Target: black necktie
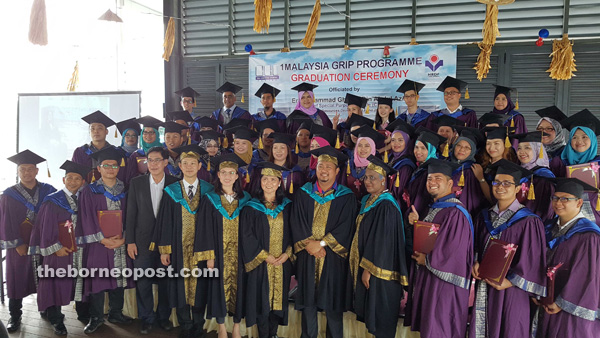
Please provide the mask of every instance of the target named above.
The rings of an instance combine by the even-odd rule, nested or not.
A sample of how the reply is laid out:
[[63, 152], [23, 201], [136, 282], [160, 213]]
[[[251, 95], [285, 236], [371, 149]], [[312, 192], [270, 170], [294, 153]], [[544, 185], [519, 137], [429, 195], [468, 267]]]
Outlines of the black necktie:
[[188, 196], [190, 200], [192, 200], [194, 195], [193, 188], [193, 187], [191, 184], [189, 187]]
[[77, 204], [77, 200], [78, 202], [76, 194], [72, 194], [71, 197], [73, 200], [75, 204]]
[[231, 109], [226, 109], [227, 117], [230, 118], [231, 118]]

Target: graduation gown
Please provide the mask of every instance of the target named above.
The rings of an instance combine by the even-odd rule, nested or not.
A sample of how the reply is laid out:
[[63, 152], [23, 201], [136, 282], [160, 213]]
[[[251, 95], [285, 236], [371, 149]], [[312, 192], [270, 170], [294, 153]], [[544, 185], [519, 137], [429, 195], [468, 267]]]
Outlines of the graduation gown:
[[[208, 192], [214, 189], [212, 185], [200, 179], [196, 193], [191, 201], [186, 192], [182, 181], [175, 182], [165, 187], [157, 216], [154, 239], [150, 246], [151, 251], [158, 249], [160, 254], [170, 254], [172, 268], [178, 273], [184, 268], [192, 269], [198, 267], [194, 252], [194, 243], [201, 228], [204, 224], [197, 216], [202, 197]], [[197, 278], [180, 276], [176, 278], [168, 278], [167, 287], [170, 307], [179, 308], [189, 305], [200, 307], [206, 305], [206, 292], [207, 278]]]
[[302, 170], [307, 171], [310, 165], [310, 160], [311, 156], [310, 152], [306, 153], [302, 152], [299, 148], [299, 152], [297, 154], [294, 150], [294, 154], [298, 157], [297, 164]]
[[[25, 233], [21, 233], [21, 224], [28, 219], [34, 226], [36, 216], [45, 197], [56, 190], [53, 186], [44, 183], [38, 182], [33, 198], [37, 195], [37, 203], [33, 204], [29, 202], [20, 191], [24, 191], [22, 185], [18, 184], [10, 187], [5, 190], [0, 198], [0, 247], [6, 251], [6, 277], [7, 295], [9, 299], [21, 299], [36, 292], [36, 281], [35, 262], [40, 259], [34, 255], [27, 255], [20, 256], [15, 249], [22, 244], [30, 244], [30, 238], [24, 238]], [[32, 237], [36, 232], [35, 225], [32, 230]]]
[[[347, 288], [348, 264], [347, 257], [355, 227], [354, 223], [357, 211], [357, 200], [351, 190], [342, 185], [337, 185], [323, 195], [314, 190], [316, 184], [306, 183], [295, 195], [294, 203], [292, 209], [292, 218], [295, 223], [292, 227], [292, 239], [294, 243], [294, 251], [297, 257], [296, 262], [296, 278], [298, 285], [295, 301], [295, 309], [300, 310], [306, 307], [316, 307], [320, 310], [345, 311], [350, 308], [349, 299], [351, 299]], [[306, 239], [326, 241], [326, 257], [317, 259], [305, 250], [305, 243]]]
[[[410, 125], [414, 127], [415, 129], [419, 127], [420, 126], [427, 127], [428, 121], [428, 120], [430, 113], [420, 108], [419, 107], [413, 116], [410, 122]], [[408, 122], [408, 114], [407, 110], [406, 110], [397, 117], [403, 120], [403, 121]]]
[[[388, 187], [390, 192], [396, 200], [400, 207], [400, 209], [403, 215], [407, 214], [409, 206], [404, 198], [407, 185], [416, 167], [416, 165], [410, 156], [403, 156], [396, 160], [391, 160], [388, 164], [392, 166], [398, 173], [389, 178]], [[396, 182], [398, 182], [398, 186], [396, 186]]]
[[[82, 228], [77, 221], [77, 208], [75, 203], [62, 189], [46, 197], [40, 209], [36, 222], [40, 234], [38, 243], [40, 254], [44, 257], [41, 265], [48, 269], [72, 269], [77, 270], [83, 266], [83, 233]], [[81, 277], [74, 278], [66, 276], [61, 278], [57, 277], [40, 278], [38, 285], [37, 302], [39, 311], [43, 311], [52, 306], [64, 306], [75, 300], [82, 301], [83, 281]], [[54, 254], [63, 247], [59, 240], [59, 226], [66, 221], [72, 221], [77, 247], [77, 251], [70, 253], [66, 256], [60, 257]]]
[[[239, 228], [239, 241], [240, 251], [245, 273], [244, 307], [246, 326], [250, 327], [257, 323], [257, 318], [266, 317], [272, 312], [279, 318], [279, 325], [288, 325], [288, 293], [292, 271], [292, 263], [294, 256], [292, 252], [291, 227], [290, 220], [291, 200], [284, 198], [283, 202], [279, 205], [268, 208], [261, 202], [255, 198], [247, 202], [240, 215]], [[275, 266], [267, 264], [265, 260], [269, 255], [278, 258], [285, 253], [289, 257], [283, 265]]]
[[478, 334], [487, 333], [486, 337], [528, 337], [530, 332], [530, 297], [545, 296], [546, 292], [546, 249], [544, 227], [539, 217], [523, 206], [516, 214], [509, 210], [505, 211], [513, 214], [507, 221], [494, 227], [491, 221], [490, 211], [484, 209], [476, 221], [476, 251], [481, 262], [491, 237], [510, 243], [518, 245], [518, 247], [506, 277], [514, 286], [501, 291], [496, 290], [483, 281], [477, 281], [476, 286], [476, 294], [473, 321], [470, 326], [470, 337], [474, 337]]
[[412, 331], [420, 331], [421, 337], [464, 337], [466, 332], [468, 311], [469, 292], [473, 254], [473, 226], [470, 216], [454, 195], [450, 194], [433, 203], [423, 221], [435, 223], [440, 225], [437, 238], [433, 249], [426, 257], [426, 266], [419, 266], [413, 261], [411, 266], [409, 287], [405, 321], [405, 325], [410, 326]]
[[551, 198], [554, 194], [555, 186], [548, 178], [555, 178], [554, 174], [547, 167], [536, 167], [531, 170], [534, 172], [533, 180], [535, 199], [529, 200], [528, 195], [530, 187], [531, 179], [522, 180], [526, 189], [522, 189], [521, 195], [519, 201], [530, 210], [540, 217], [543, 223], [553, 218], [554, 218], [554, 212], [551, 206]]
[[358, 199], [362, 198], [367, 192], [363, 182], [361, 180], [364, 176], [366, 171], [366, 167], [358, 168], [355, 165], [352, 159], [348, 162], [350, 172], [349, 174], [346, 167], [346, 171], [342, 177], [342, 184], [346, 186], [351, 189]]
[[244, 206], [250, 199], [250, 195], [245, 191], [241, 199], [228, 203], [224, 196], [218, 195], [214, 191], [207, 193], [201, 202], [200, 211], [197, 215], [198, 221], [204, 224], [197, 232], [194, 247], [194, 254], [197, 262], [204, 262], [211, 259], [215, 259], [215, 267], [219, 272], [218, 278], [210, 278], [207, 282], [207, 294], [208, 298], [207, 317], [224, 318], [228, 313], [234, 316], [235, 321], [240, 321], [244, 313], [244, 283], [243, 266], [239, 248], [239, 216]]
[[[87, 251], [84, 266], [89, 269], [94, 268], [100, 269], [127, 268], [133, 268], [133, 264], [127, 254], [125, 244], [118, 248], [114, 249], [109, 249], [99, 242], [105, 238], [100, 227], [97, 212], [108, 210], [107, 198], [120, 202], [120, 210], [122, 210], [122, 224], [125, 225], [126, 193], [122, 191], [119, 195], [114, 196], [104, 189], [103, 185], [97, 181], [88, 185], [80, 192], [79, 203], [79, 223], [83, 232], [83, 244], [86, 244], [85, 249]], [[94, 277], [89, 277], [85, 279], [84, 288], [84, 296], [114, 289], [121, 287], [128, 288], [134, 288], [133, 278], [126, 278], [122, 276], [118, 278], [106, 277], [100, 277], [97, 272]]]
[[566, 169], [565, 164], [561, 158], [561, 154], [565, 147], [566, 146], [563, 146], [552, 153], [548, 153], [549, 159], [550, 157], [549, 166], [550, 170], [554, 173], [555, 177], [565, 177], [566, 173]]
[[[238, 118], [250, 120], [252, 120], [252, 118], [249, 112], [242, 108], [236, 105], [236, 106], [232, 113], [231, 119]], [[220, 108], [212, 112], [211, 117], [212, 118], [218, 121], [220, 126], [223, 127], [224, 123], [223, 108]]]
[[[96, 168], [98, 164], [91, 156], [94, 152], [99, 150], [92, 151], [91, 144], [84, 144], [74, 150], [71, 162], [72, 161], [76, 163], [94, 169], [87, 175], [86, 182], [89, 183], [98, 180], [101, 176]], [[119, 165], [123, 164], [123, 166], [120, 166], [117, 178], [123, 182], [127, 185], [129, 181], [128, 178], [127, 158], [125, 158], [124, 163], [119, 163]], [[119, 147], [115, 147], [107, 142], [105, 147], [101, 149], [104, 149], [110, 147], [114, 147], [122, 153], [124, 157], [126, 157], [126, 152]]]
[[[394, 337], [398, 321], [400, 301], [403, 297], [403, 286], [408, 286], [408, 273], [406, 265], [405, 244], [402, 217], [398, 204], [394, 198], [388, 191], [376, 196], [368, 195], [363, 197], [360, 210], [356, 220], [356, 231], [353, 237], [349, 256], [350, 272], [348, 289], [353, 290], [353, 308], [358, 320], [365, 323], [369, 333], [381, 337]], [[371, 273], [368, 290], [363, 286], [362, 277], [364, 269]]]
[[[267, 118], [270, 119], [276, 119], [278, 123], [277, 123], [280, 129], [278, 130], [282, 131], [285, 131], [286, 125], [286, 116], [284, 113], [274, 110], [274, 112]], [[265, 120], [264, 115], [258, 114], [260, 113], [251, 114], [252, 124], [256, 130], [256, 123]]]
[[[324, 111], [317, 108], [317, 112], [313, 115], [305, 114], [312, 119], [313, 123], [329, 128], [333, 128], [333, 125], [327, 114]], [[292, 120], [287, 126], [287, 131], [289, 134], [296, 135], [297, 131], [300, 126], [302, 122], [301, 120]], [[298, 110], [294, 110], [292, 113], [296, 112]], [[298, 111], [304, 114], [304, 112]]]
[[[474, 162], [469, 161], [467, 162], [463, 162], [461, 166], [453, 172], [452, 178], [454, 186], [453, 189], [457, 198], [458, 198], [471, 215], [478, 215], [481, 210], [489, 206], [485, 197], [482, 191], [480, 183], [473, 173], [471, 167]], [[459, 186], [461, 182], [463, 186]]]
[[406, 186], [405, 193], [403, 194], [403, 198], [408, 206], [407, 211], [413, 205], [417, 211], [419, 215], [424, 215], [426, 212], [428, 207], [431, 202], [431, 196], [427, 192], [426, 188], [427, 174], [427, 170], [422, 168], [417, 167], [414, 171], [411, 177]]
[[540, 306], [539, 310], [540, 316], [537, 323], [537, 337], [544, 338], [595, 337], [600, 331], [600, 320], [597, 315], [600, 303], [600, 227], [585, 218], [581, 218], [563, 235], [554, 236], [553, 232], [558, 217], [546, 223], [546, 237], [548, 244], [547, 262], [549, 267], [555, 267], [558, 263], [563, 263], [555, 275], [555, 302], [562, 310], [554, 315], [547, 314]]
[[147, 159], [147, 155], [143, 149], [138, 149], [130, 155], [127, 161], [127, 181], [130, 182], [134, 178], [138, 176], [143, 175], [147, 173], [147, 167], [145, 172], [140, 172], [138, 166], [138, 161], [143, 161]]
[[463, 109], [455, 112], [451, 114], [444, 114], [445, 109], [432, 112], [428, 118], [428, 122], [427, 127], [436, 133], [438, 129], [437, 125], [433, 121], [438, 117], [442, 115], [447, 115], [451, 117], [455, 118], [465, 123], [465, 127], [476, 128], [478, 127], [476, 112], [471, 109], [463, 107]]

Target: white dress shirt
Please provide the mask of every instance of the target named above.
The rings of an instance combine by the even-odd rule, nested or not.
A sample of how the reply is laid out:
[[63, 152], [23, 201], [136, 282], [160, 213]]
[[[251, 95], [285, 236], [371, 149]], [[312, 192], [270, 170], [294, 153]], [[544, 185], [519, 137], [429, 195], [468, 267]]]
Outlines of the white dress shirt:
[[[73, 193], [69, 191], [65, 186], [63, 189], [62, 189], [67, 196], [71, 197], [73, 194]], [[79, 197], [78, 194], [79, 196], [79, 191], [76, 191], [78, 192], [74, 195], [78, 198]]]
[[194, 196], [196, 195], [199, 183], [199, 179], [198, 181], [197, 177], [193, 184], [189, 184], [187, 181], [183, 180], [182, 181], [184, 184], [185, 192], [184, 192], [187, 196], [190, 188], [188, 187], [192, 186], [192, 190], [194, 194]]
[[444, 109], [443, 113], [452, 114], [458, 111], [462, 111], [463, 108], [462, 105], [459, 105], [455, 110], [451, 111], [447, 107], [445, 108]]
[[154, 179], [153, 179], [152, 175], [147, 175], [149, 176], [150, 184], [151, 199], [153, 210], [155, 217], [156, 217], [158, 212], [160, 203], [162, 196], [165, 183], [165, 175], [164, 174], [162, 179], [159, 183], [155, 183]]
[[557, 225], [559, 226], [559, 230], [561, 230], [565, 227], [570, 225], [577, 221], [581, 218], [585, 218], [585, 217], [581, 211], [574, 217], [574, 218], [567, 222], [563, 225], [562, 226], [559, 218], [557, 221]]

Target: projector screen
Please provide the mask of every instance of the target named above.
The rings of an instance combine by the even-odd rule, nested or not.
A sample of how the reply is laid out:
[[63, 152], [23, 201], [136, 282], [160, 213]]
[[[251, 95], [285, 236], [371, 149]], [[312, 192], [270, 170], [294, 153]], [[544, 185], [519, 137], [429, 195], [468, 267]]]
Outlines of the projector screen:
[[[17, 148], [19, 152], [28, 149], [45, 158], [52, 177], [47, 177], [46, 163], [39, 164], [38, 180], [52, 184], [59, 190], [63, 187], [62, 179], [64, 172], [58, 168], [66, 160], [71, 160], [73, 152], [76, 148], [86, 143], [90, 143], [89, 125], [80, 118], [97, 110], [101, 111], [116, 122], [131, 118], [140, 116], [140, 109], [141, 91], [125, 91], [121, 92], [90, 92], [27, 94], [19, 94], [18, 109]], [[121, 136], [114, 138], [116, 127], [111, 126], [107, 136], [107, 142], [120, 147]]]

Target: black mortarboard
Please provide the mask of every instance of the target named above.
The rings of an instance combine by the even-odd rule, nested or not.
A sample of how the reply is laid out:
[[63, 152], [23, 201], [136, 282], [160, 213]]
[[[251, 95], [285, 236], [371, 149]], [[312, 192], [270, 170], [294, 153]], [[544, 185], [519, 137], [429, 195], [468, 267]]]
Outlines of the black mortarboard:
[[115, 122], [106, 115], [100, 111], [99, 110], [81, 118], [83, 120], [87, 123], [90, 124], [94, 123], [98, 123], [102, 124], [107, 128], [115, 124]]
[[512, 127], [487, 127], [482, 130], [485, 132], [485, 136], [487, 140], [496, 139], [505, 139], [507, 136], [507, 131], [509, 136], [510, 135], [514, 133], [516, 129]]
[[46, 160], [28, 149], [23, 151], [6, 159], [18, 165], [27, 164], [31, 164], [36, 165], [42, 162], [46, 161]]
[[552, 106], [540, 109], [535, 111], [541, 118], [547, 117], [555, 120], [560, 122], [561, 121], [568, 118], [567, 117], [558, 107], [554, 106]]
[[482, 127], [485, 127], [490, 124], [496, 124], [500, 127], [504, 125], [506, 121], [513, 117], [510, 116], [512, 115], [504, 114], [499, 114], [490, 112], [481, 116], [478, 120]]
[[444, 143], [447, 139], [446, 138], [435, 133], [421, 126], [415, 131], [415, 134], [419, 135], [416, 140], [426, 143], [431, 144], [433, 147], [438, 148], [440, 144]]
[[420, 91], [425, 85], [425, 84], [410, 80], [406, 79], [400, 86], [397, 90], [397, 92], [404, 93], [408, 91], [413, 90], [418, 94]]
[[251, 120], [247, 119], [235, 118], [230, 121], [230, 122], [223, 126], [223, 129], [228, 130], [226, 129], [231, 129], [235, 127], [243, 126], [245, 127], [249, 127]]
[[320, 137], [326, 140], [331, 146], [335, 146], [337, 137], [337, 132], [333, 129], [316, 124], [312, 124], [311, 128], [310, 129], [312, 136], [313, 137]]
[[135, 121], [137, 122], [145, 127], [149, 127], [151, 128], [158, 129], [159, 127], [164, 125], [164, 122], [151, 116], [146, 116], [139, 118]]
[[216, 131], [212, 130], [207, 130], [203, 131], [200, 131], [200, 134], [203, 140], [211, 139], [214, 140], [219, 141], [219, 139], [225, 137], [225, 135]]
[[570, 194], [578, 198], [583, 198], [584, 191], [593, 192], [597, 192], [598, 189], [576, 178], [554, 178], [550, 179], [555, 183], [555, 192], [561, 192]]
[[505, 159], [502, 159], [490, 165], [489, 168], [496, 169], [494, 176], [502, 174], [505, 175], [509, 175], [513, 177], [517, 185], [520, 182], [521, 178], [526, 177], [533, 175], [532, 172], [512, 162]]
[[172, 150], [178, 154], [190, 152], [196, 153], [198, 156], [207, 154], [206, 150], [201, 147], [200, 145], [196, 144], [188, 144], [190, 145], [181, 146], [177, 148], [176, 148]]
[[567, 119], [560, 121], [561, 125], [566, 129], [570, 130], [576, 127], [587, 127], [591, 129], [596, 135], [600, 135], [600, 120], [593, 114], [587, 109], [583, 109], [583, 110], [575, 114], [568, 117]]
[[447, 76], [440, 84], [436, 89], [438, 91], [444, 92], [446, 88], [452, 87], [457, 88], [457, 90], [461, 91], [467, 87], [468, 83], [464, 81], [457, 79], [453, 77]]
[[413, 135], [415, 131], [415, 128], [408, 123], [403, 120], [399, 118], [397, 118], [386, 127], [386, 130], [393, 132], [396, 130], [398, 130], [402, 131], [406, 133], [412, 138]]
[[319, 86], [317, 85], [312, 84], [304, 82], [302, 83], [295, 86], [290, 89], [300, 92], [301, 91], [314, 91], [314, 88], [316, 88]]
[[257, 133], [251, 129], [245, 126], [238, 126], [225, 130], [230, 133], [234, 134], [234, 139], [242, 139], [250, 141], [258, 137]]
[[76, 173], [82, 176], [83, 179], [86, 179], [88, 174], [91, 170], [92, 169], [88, 167], [68, 160], [61, 165], [60, 169], [61, 169], [65, 170], [65, 174], [72, 173]]
[[274, 131], [276, 131], [280, 129], [279, 121], [281, 121], [277, 119], [271, 118], [270, 119], [266, 119], [261, 121], [255, 122], [255, 129], [257, 129], [262, 134], [265, 128], [266, 129], [271, 129]]
[[313, 124], [312, 120], [306, 120], [301, 123], [297, 130], [298, 131], [302, 129], [311, 130], [311, 127], [314, 123]]
[[503, 94], [508, 98], [510, 97], [510, 93], [511, 91], [515, 91], [516, 89], [499, 85], [494, 84], [495, 90], [494, 97], [495, 97], [499, 94]]
[[230, 92], [237, 93], [241, 90], [242, 90], [242, 87], [239, 86], [229, 82], [227, 82], [222, 85], [222, 86], [215, 90], [220, 93]]
[[136, 118], [131, 118], [126, 120], [116, 123], [116, 126], [123, 137], [126, 129], [131, 129], [135, 130], [138, 136], [140, 135], [141, 128]]
[[333, 147], [331, 146], [327, 146], [319, 148], [310, 151], [311, 154], [316, 156], [318, 158], [322, 156], [326, 156], [325, 159], [330, 159], [335, 158], [337, 161], [337, 166], [339, 167], [343, 165], [348, 159], [348, 157], [344, 154]]
[[234, 153], [226, 153], [211, 159], [211, 163], [213, 164], [212, 168], [216, 168], [219, 170], [223, 169], [220, 165], [225, 164], [223, 167], [228, 168], [233, 168], [237, 170], [239, 168], [247, 165], [239, 156]]
[[485, 137], [482, 132], [482, 131], [476, 128], [465, 127], [461, 126], [457, 126], [456, 128], [459, 133], [460, 133], [459, 137], [464, 137], [469, 139], [473, 141], [475, 145], [479, 148], [483, 145], [485, 141]]
[[296, 136], [285, 133], [277, 132], [273, 132], [275, 133], [272, 133], [267, 137], [273, 139], [273, 144], [278, 143], [282, 143], [288, 145], [291, 149], [291, 146], [292, 148], [295, 141], [295, 137]]
[[[383, 176], [389, 176], [394, 175], [397, 171], [384, 162], [383, 160], [373, 155], [368, 155], [367, 160], [372, 163], [371, 164], [381, 168], [385, 173], [386, 175]], [[366, 168], [369, 169], [369, 167]]]
[[218, 126], [218, 121], [207, 116], [203, 116], [195, 119], [194, 122], [199, 124], [200, 128], [209, 127], [207, 128], [212, 128], [213, 130], [217, 130], [219, 125]]
[[174, 122], [170, 121], [166, 122], [165, 121], [164, 127], [165, 125], [165, 129], [164, 133], [181, 133], [183, 130], [189, 128], [186, 126], [184, 126]]
[[[262, 169], [271, 169], [279, 172], [279, 176], [281, 179], [281, 173], [289, 170], [284, 167], [280, 166], [268, 161], [261, 161], [256, 164], [256, 168], [260, 169], [262, 171]], [[261, 174], [262, 176], [262, 172], [261, 171]]]
[[195, 102], [196, 98], [200, 96], [200, 94], [190, 87], [186, 87], [184, 88], [179, 90], [174, 93], [178, 95], [182, 98], [184, 97], [188, 97], [192, 98], [193, 102]]
[[123, 158], [123, 152], [113, 146], [111, 146], [95, 152], [91, 154], [91, 157], [97, 160], [98, 164], [101, 164], [103, 161], [108, 160], [114, 160], [118, 162], [116, 163], [120, 163]]
[[286, 123], [295, 122], [300, 122], [306, 120], [312, 120], [312, 118], [310, 116], [303, 112], [299, 110], [295, 110], [287, 116]]
[[394, 98], [386, 97], [374, 97], [374, 98], [378, 103], [378, 105], [384, 104], [385, 105], [389, 105], [387, 106], [393, 107], [393, 101], [395, 100]]
[[520, 134], [515, 134], [510, 136], [511, 139], [516, 139], [520, 142], [518, 143], [525, 142], [533, 142], [542, 143], [542, 136], [548, 136], [548, 134], [544, 133], [541, 131], [535, 131], [533, 132], [526, 133]]
[[427, 169], [428, 174], [433, 174], [440, 173], [451, 178], [454, 171], [460, 167], [460, 164], [449, 161], [442, 160], [433, 158], [431, 158], [421, 165]]
[[348, 130], [355, 126], [368, 126], [372, 128], [374, 127], [375, 121], [361, 115], [355, 114], [351, 114], [353, 115], [349, 118], [348, 118], [345, 124], [345, 128]]
[[464, 126], [465, 123], [462, 121], [447, 115], [443, 114], [433, 120], [433, 122], [438, 128], [443, 126], [452, 127], [454, 130], [456, 126]]
[[349, 105], [354, 105], [358, 106], [362, 108], [365, 108], [368, 101], [368, 98], [363, 97], [348, 93], [347, 92], [344, 102]]
[[272, 94], [273, 98], [275, 98], [280, 92], [280, 90], [266, 83], [263, 83], [263, 84], [254, 95], [260, 98], [262, 95], [263, 94], [267, 93]]
[[351, 134], [357, 137], [365, 137], [369, 138], [375, 142], [376, 144], [382, 142], [386, 139], [385, 138], [382, 134], [375, 130], [370, 126], [363, 126], [351, 132]]
[[167, 113], [166, 117], [167, 121], [173, 121], [182, 120], [189, 124], [189, 123], [193, 121], [192, 117], [188, 111], [182, 110], [184, 111], [175, 111]]

